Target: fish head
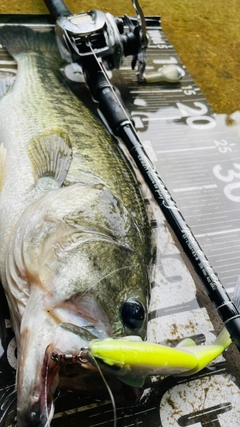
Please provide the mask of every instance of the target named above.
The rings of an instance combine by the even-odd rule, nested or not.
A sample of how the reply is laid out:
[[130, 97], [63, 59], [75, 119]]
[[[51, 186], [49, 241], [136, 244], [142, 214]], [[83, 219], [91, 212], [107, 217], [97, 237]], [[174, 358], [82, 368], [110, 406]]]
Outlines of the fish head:
[[[96, 383], [96, 367], [77, 358], [83, 348], [93, 339], [115, 338], [128, 335], [145, 336], [147, 323], [148, 279], [148, 258], [146, 254], [145, 242], [136, 224], [123, 207], [116, 203], [108, 189], [98, 187], [92, 190], [97, 201], [91, 201], [95, 209], [82, 204], [83, 192], [80, 206], [73, 211], [74, 196], [79, 201], [79, 186], [72, 186], [69, 196], [66, 188], [62, 190], [63, 195], [59, 198], [60, 190], [35, 205], [23, 217], [15, 234], [16, 240], [22, 234], [20, 246], [12, 239], [15, 273], [10, 274], [15, 281], [17, 276], [22, 285], [23, 277], [27, 284], [28, 296], [23, 295], [24, 310], [19, 302], [16, 309], [22, 315], [19, 340], [18, 377], [18, 425], [22, 427], [29, 426], [45, 425], [52, 412], [53, 395], [63, 376], [65, 388], [71, 389], [76, 387], [80, 392], [82, 387], [85, 394], [92, 394], [92, 381], [86, 380], [91, 375]], [[72, 380], [74, 367], [64, 361], [64, 368], [53, 355], [72, 355], [79, 371], [77, 385]], [[115, 210], [112, 218], [113, 204]]]
[[106, 335], [114, 337], [136, 334], [145, 337], [147, 322], [147, 275], [137, 256], [125, 245], [102, 236], [87, 236], [81, 234], [74, 236], [73, 249], [59, 248], [57, 252], [57, 260], [54, 260], [54, 270], [58, 274], [51, 275], [47, 269], [46, 276], [43, 280], [51, 283], [51, 295], [46, 303], [46, 307], [49, 313], [66, 323], [71, 323], [92, 331], [93, 336]]

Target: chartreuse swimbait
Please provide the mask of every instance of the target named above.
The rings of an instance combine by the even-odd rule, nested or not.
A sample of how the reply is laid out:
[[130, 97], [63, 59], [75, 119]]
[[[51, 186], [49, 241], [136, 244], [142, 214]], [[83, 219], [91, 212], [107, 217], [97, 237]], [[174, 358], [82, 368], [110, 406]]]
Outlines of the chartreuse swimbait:
[[177, 347], [173, 348], [148, 342], [135, 337], [125, 337], [121, 339], [115, 339], [109, 338], [101, 340], [93, 340], [88, 344], [89, 352], [88, 357], [91, 361], [95, 360], [106, 370], [114, 371], [117, 376], [125, 376], [130, 379], [136, 375], [144, 376], [151, 375], [159, 375], [180, 374], [189, 375], [197, 372], [205, 367], [222, 353], [232, 342], [226, 329], [223, 330], [213, 343], [209, 345], [198, 345], [190, 338], [185, 339], [178, 344]]
[[[89, 361], [98, 365], [120, 377], [122, 381], [135, 386], [143, 384], [144, 380], [147, 375], [183, 375], [185, 376], [196, 373], [204, 368], [221, 354], [225, 349], [229, 347], [232, 341], [226, 328], [223, 329], [216, 339], [209, 345], [197, 345], [192, 339], [188, 338], [184, 339], [174, 348], [169, 347], [164, 345], [160, 345], [141, 340], [141, 338], [134, 336], [130, 336], [119, 339], [113, 339], [109, 338], [101, 340], [93, 340], [88, 344], [87, 357]], [[234, 289], [234, 302], [238, 310], [240, 310], [240, 278], [239, 276]]]

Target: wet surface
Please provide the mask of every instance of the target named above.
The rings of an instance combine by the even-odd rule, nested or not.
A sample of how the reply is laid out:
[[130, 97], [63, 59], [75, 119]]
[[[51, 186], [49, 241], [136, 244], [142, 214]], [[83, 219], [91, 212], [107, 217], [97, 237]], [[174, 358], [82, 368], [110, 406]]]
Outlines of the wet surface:
[[[193, 2], [186, 0], [174, 0], [170, 2], [166, 0], [141, 0], [141, 5], [146, 15], [161, 15], [163, 28], [169, 40], [173, 44], [181, 59], [216, 113], [231, 113], [240, 108], [239, 94], [240, 78], [240, 25], [239, 4], [238, 0], [233, 0], [229, 3], [223, 0], [212, 0], [206, 4], [205, 0], [197, 0]], [[66, 3], [72, 12], [76, 13], [95, 8], [117, 15], [133, 14], [131, 0], [124, 0], [118, 3], [105, 0], [98, 1], [76, 0], [68, 0]], [[47, 13], [44, 2], [40, 0], [27, 0], [23, 2], [19, 0], [2, 0], [0, 6], [0, 13], [34, 13], [38, 14]]]

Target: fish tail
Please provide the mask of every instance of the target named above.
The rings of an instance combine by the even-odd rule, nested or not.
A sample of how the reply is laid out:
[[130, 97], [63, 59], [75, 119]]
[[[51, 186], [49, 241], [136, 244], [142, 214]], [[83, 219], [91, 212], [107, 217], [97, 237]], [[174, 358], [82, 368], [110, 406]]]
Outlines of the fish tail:
[[226, 328], [223, 328], [222, 330], [215, 340], [213, 344], [218, 346], [222, 346], [224, 350], [225, 349], [230, 346], [231, 342], [232, 343], [229, 332], [228, 332]]
[[23, 25], [16, 26], [6, 25], [0, 29], [0, 39], [1, 43], [5, 46], [10, 55], [16, 58], [20, 54], [34, 52], [38, 52], [39, 54], [46, 55], [51, 57], [53, 55], [61, 59], [59, 54], [54, 32], [52, 31], [35, 31]]

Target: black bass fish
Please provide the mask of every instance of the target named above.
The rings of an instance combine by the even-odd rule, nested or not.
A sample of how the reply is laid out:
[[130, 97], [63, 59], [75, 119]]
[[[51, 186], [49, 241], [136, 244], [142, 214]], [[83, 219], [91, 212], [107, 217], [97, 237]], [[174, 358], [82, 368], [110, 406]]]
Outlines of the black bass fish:
[[37, 32], [22, 26], [5, 26], [0, 31], [0, 41], [17, 61], [18, 71], [12, 90], [7, 90], [0, 103], [0, 276], [9, 304], [18, 347], [17, 402], [17, 426], [47, 426], [53, 414], [53, 394], [58, 386], [82, 389], [91, 394], [98, 378], [95, 369], [78, 359], [78, 380], [74, 381], [75, 374], [68, 365], [61, 368], [52, 358], [52, 354], [76, 354], [92, 339], [115, 338], [130, 335], [145, 336], [147, 321], [147, 305], [151, 240], [147, 216], [138, 185], [129, 166], [116, 144], [98, 120], [70, 90], [64, 83], [60, 71], [61, 61], [53, 32]]

